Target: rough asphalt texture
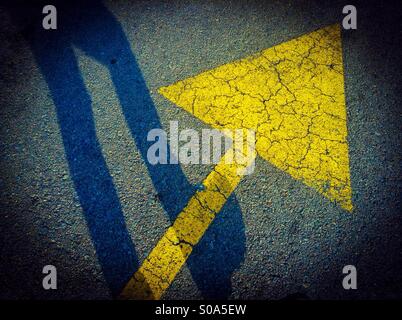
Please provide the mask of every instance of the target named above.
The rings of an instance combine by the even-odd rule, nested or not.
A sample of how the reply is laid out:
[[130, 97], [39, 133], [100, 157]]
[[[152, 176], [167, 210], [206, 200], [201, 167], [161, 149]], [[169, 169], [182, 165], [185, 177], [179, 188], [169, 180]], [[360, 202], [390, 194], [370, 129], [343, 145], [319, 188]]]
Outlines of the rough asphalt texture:
[[[343, 1], [264, 1], [154, 2], [107, 1], [92, 11], [89, 5], [82, 5], [88, 12], [87, 18], [71, 18], [76, 24], [57, 31], [64, 35], [54, 40], [37, 37], [32, 30], [40, 23], [41, 14], [36, 11], [22, 19], [14, 5], [1, 6], [0, 172], [1, 252], [0, 297], [4, 299], [26, 298], [43, 299], [110, 299], [152, 249], [187, 199], [211, 170], [211, 166], [183, 166], [164, 173], [149, 171], [143, 156], [142, 135], [153, 122], [158, 122], [150, 109], [134, 109], [130, 101], [144, 100], [142, 104], [156, 109], [162, 127], [167, 129], [171, 120], [178, 120], [181, 128], [203, 129], [206, 125], [157, 94], [158, 88], [275, 45], [322, 27], [341, 21]], [[265, 161], [257, 159], [255, 172], [242, 181], [230, 202], [210, 228], [189, 262], [181, 271], [165, 295], [165, 299], [227, 298], [232, 299], [277, 299], [297, 297], [322, 299], [402, 298], [401, 145], [401, 88], [400, 73], [401, 9], [392, 5], [356, 3], [358, 10], [358, 29], [342, 32], [348, 121], [348, 137], [354, 212], [348, 213]], [[56, 265], [58, 272], [58, 291], [42, 290], [42, 267], [48, 264]], [[358, 271], [358, 291], [342, 289], [342, 267], [348, 264], [355, 265]], [[106, 207], [111, 216], [101, 221], [97, 218]], [[78, 64], [79, 74], [74, 71], [74, 56]]]

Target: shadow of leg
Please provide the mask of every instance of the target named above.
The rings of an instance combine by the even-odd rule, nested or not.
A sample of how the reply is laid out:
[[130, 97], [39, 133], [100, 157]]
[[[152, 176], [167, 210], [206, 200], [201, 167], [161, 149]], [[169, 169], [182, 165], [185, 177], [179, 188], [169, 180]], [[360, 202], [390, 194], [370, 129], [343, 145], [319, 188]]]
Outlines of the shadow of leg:
[[[12, 15], [17, 19], [33, 19], [35, 29], [25, 35], [30, 44], [36, 60], [47, 83], [56, 108], [59, 125], [71, 177], [75, 187], [103, 273], [112, 293], [116, 295], [138, 266], [138, 262], [131, 238], [127, 230], [119, 199], [96, 136], [91, 101], [84, 85], [70, 41], [71, 36], [66, 28], [56, 32], [46, 32], [41, 27], [41, 14], [42, 6], [23, 6], [11, 9]], [[59, 18], [63, 21], [64, 14], [69, 14], [61, 9]]]
[[[129, 235], [126, 228], [118, 197], [97, 140], [91, 107], [91, 100], [86, 90], [71, 45], [76, 45], [88, 55], [108, 67], [128, 125], [138, 148], [146, 164], [153, 183], [164, 208], [173, 222], [196, 190], [187, 180], [179, 165], [150, 165], [147, 159], [147, 151], [151, 143], [146, 138], [148, 131], [155, 128], [161, 128], [159, 117], [128, 41], [120, 25], [104, 5], [97, 1], [89, 1], [81, 2], [71, 1], [67, 4], [56, 4], [58, 8], [59, 30], [55, 33], [38, 30], [29, 40], [39, 65], [47, 82], [56, 106], [65, 150], [72, 178], [87, 220], [88, 225], [106, 280], [115, 295], [138, 267], [138, 261]], [[233, 196], [204, 237], [188, 265], [195, 281], [205, 297], [227, 297], [231, 290], [230, 278], [232, 273], [242, 261], [245, 247], [244, 228], [240, 208]], [[37, 26], [41, 26], [41, 5], [35, 9]], [[215, 244], [211, 245], [212, 238]]]

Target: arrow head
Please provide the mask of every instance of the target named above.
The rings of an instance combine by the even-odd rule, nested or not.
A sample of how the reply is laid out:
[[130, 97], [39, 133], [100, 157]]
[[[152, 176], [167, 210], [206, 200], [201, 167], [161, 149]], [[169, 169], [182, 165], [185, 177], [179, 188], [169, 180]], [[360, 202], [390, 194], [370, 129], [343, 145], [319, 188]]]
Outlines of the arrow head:
[[351, 189], [347, 137], [346, 110], [344, 91], [344, 82], [340, 26], [333, 25], [294, 39], [240, 60], [229, 63], [165, 87], [160, 88], [159, 92], [168, 99], [216, 129], [252, 129], [256, 131], [256, 151], [261, 157], [317, 191], [346, 210], [352, 211]]

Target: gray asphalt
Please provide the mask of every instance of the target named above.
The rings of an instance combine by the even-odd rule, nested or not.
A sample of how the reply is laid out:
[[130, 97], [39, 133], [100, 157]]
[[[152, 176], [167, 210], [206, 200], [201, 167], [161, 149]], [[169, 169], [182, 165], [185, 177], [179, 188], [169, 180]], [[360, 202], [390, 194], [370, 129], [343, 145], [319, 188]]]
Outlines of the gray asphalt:
[[[222, 252], [227, 252], [230, 268], [222, 270], [231, 282], [225, 299], [280, 299], [288, 297], [300, 297], [308, 299], [402, 298], [401, 143], [401, 100], [400, 71], [401, 11], [391, 6], [362, 5], [358, 7], [358, 30], [343, 31], [343, 41], [349, 147], [354, 213], [346, 212], [317, 193], [261, 159], [257, 159], [255, 172], [244, 179], [235, 192], [241, 215], [234, 217], [230, 206], [221, 220], [217, 220], [203, 249], [212, 251], [195, 253], [212, 262], [207, 271], [194, 270], [195, 266], [185, 266], [165, 295], [164, 299], [201, 299], [210, 296], [226, 258]], [[29, 24], [16, 25], [4, 6], [0, 11], [1, 30], [0, 127], [1, 298], [68, 299], [111, 299], [112, 295], [98, 258], [69, 169], [54, 103], [46, 81], [23, 34]], [[205, 125], [158, 94], [158, 88], [342, 20], [343, 1], [311, 1], [231, 2], [227, 1], [153, 2], [107, 1], [106, 6], [123, 28], [164, 128], [168, 128], [169, 121], [178, 121], [181, 128], [203, 129]], [[143, 159], [131, 135], [108, 70], [78, 47], [74, 50], [87, 91], [91, 97], [96, 134], [116, 189], [129, 233], [139, 262], [145, 258], [171, 222], [160, 201]], [[58, 268], [59, 288], [54, 291], [43, 291], [41, 270], [45, 264], [53, 264]], [[356, 265], [358, 273], [358, 290], [343, 290], [342, 285], [342, 267], [348, 264]], [[194, 165], [181, 167], [190, 183], [196, 185], [211, 171], [211, 166]], [[212, 256], [218, 246], [221, 250], [218, 258]], [[125, 58], [116, 53], [117, 62]]]

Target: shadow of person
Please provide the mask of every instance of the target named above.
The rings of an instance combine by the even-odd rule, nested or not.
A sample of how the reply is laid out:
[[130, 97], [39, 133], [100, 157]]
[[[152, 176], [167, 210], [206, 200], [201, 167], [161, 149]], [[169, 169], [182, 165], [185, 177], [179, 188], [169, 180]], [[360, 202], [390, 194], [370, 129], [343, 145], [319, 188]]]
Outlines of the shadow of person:
[[[129, 43], [119, 23], [104, 5], [98, 1], [71, 1], [64, 3], [55, 1], [58, 15], [58, 29], [46, 31], [42, 27], [42, 8], [46, 3], [37, 2], [15, 6], [11, 10], [17, 24], [21, 19], [32, 19], [34, 25], [25, 34], [48, 86], [57, 111], [58, 120], [71, 176], [82, 207], [104, 276], [113, 295], [116, 296], [139, 265], [133, 243], [126, 227], [118, 196], [97, 139], [91, 105], [91, 98], [86, 90], [72, 47], [79, 47], [84, 53], [108, 68], [124, 115], [132, 136], [147, 168], [162, 205], [172, 222], [183, 208], [195, 191], [195, 187], [189, 183], [179, 165], [151, 165], [147, 160], [147, 150], [153, 142], [147, 142], [147, 133], [152, 129], [161, 127], [159, 117]], [[187, 264], [198, 287], [205, 298], [227, 298], [231, 292], [231, 275], [244, 259], [245, 244], [244, 227], [240, 208], [233, 194], [222, 210], [188, 259]]]

